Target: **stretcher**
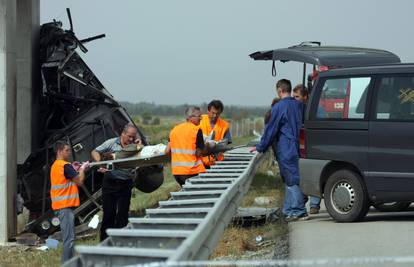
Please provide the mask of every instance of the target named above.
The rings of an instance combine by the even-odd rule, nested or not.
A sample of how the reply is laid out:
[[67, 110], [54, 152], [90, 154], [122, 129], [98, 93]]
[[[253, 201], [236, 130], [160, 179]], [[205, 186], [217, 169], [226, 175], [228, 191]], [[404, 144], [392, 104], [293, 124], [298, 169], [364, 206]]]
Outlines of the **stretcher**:
[[[90, 167], [103, 167], [110, 171], [117, 169], [128, 169], [148, 166], [161, 164], [162, 165], [170, 162], [171, 160], [170, 155], [163, 154], [157, 155], [149, 157], [145, 157], [135, 156], [119, 159], [112, 160], [108, 160], [90, 163]], [[226, 151], [245, 146], [245, 145], [233, 147], [224, 144], [220, 144], [210, 149], [210, 155], [226, 152]]]
[[110, 171], [117, 169], [129, 169], [134, 168], [154, 165], [161, 164], [165, 164], [170, 162], [170, 155], [161, 154], [163, 155], [158, 155], [150, 157], [142, 158], [136, 156], [120, 159], [110, 160], [95, 162], [90, 163], [90, 167], [103, 167]]

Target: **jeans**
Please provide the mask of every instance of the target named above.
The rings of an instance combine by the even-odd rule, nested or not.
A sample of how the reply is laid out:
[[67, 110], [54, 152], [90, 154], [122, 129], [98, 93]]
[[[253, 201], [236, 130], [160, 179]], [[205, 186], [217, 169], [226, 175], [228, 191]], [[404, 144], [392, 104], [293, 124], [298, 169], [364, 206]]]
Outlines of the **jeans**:
[[63, 245], [62, 249], [61, 262], [62, 264], [66, 261], [72, 258], [74, 254], [75, 227], [74, 222], [74, 214], [72, 208], [66, 208], [58, 210], [56, 212], [60, 221], [60, 225]]
[[282, 211], [285, 216], [291, 216], [289, 217], [296, 216], [294, 217], [301, 216], [307, 214], [304, 200], [304, 196], [299, 186], [300, 185], [295, 185], [289, 186], [285, 185], [285, 194], [283, 210]]
[[102, 191], [102, 197], [103, 217], [101, 226], [100, 231], [100, 241], [104, 240], [108, 237], [106, 231], [109, 228], [122, 228], [128, 225], [128, 221], [129, 209], [131, 196], [132, 184], [132, 180], [113, 179], [105, 177], [103, 182]]
[[311, 208], [315, 208], [319, 209], [320, 208], [321, 198], [312, 196], [310, 196], [310, 206]]

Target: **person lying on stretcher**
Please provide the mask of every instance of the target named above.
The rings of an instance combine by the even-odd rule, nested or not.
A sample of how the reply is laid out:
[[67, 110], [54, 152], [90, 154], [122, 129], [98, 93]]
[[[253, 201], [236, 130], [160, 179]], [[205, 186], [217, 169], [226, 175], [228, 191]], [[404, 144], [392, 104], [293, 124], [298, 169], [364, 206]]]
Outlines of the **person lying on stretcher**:
[[121, 151], [110, 153], [103, 153], [103, 156], [104, 160], [112, 160], [129, 158], [133, 157], [140, 158], [148, 158], [156, 156], [164, 155], [166, 145], [163, 144], [151, 145], [144, 146], [141, 141], [142, 140], [137, 139], [135, 143], [128, 145], [121, 150]]
[[102, 160], [110, 160], [121, 159], [130, 157], [134, 156], [138, 156], [139, 152], [143, 149], [144, 145], [143, 145], [141, 140], [140, 139], [136, 139], [133, 143], [126, 146], [121, 150], [123, 151], [112, 152], [102, 153], [101, 158], [102, 156]]

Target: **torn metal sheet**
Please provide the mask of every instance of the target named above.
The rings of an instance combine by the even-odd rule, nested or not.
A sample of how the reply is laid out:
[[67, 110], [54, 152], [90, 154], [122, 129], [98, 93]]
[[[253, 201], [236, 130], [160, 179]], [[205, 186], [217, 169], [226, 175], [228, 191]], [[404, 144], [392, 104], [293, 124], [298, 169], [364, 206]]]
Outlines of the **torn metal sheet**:
[[262, 225], [266, 223], [266, 221], [273, 222], [279, 220], [277, 213], [280, 208], [268, 208], [250, 207], [245, 208], [238, 208], [236, 214], [232, 220], [233, 225], [236, 225], [245, 227], [249, 227], [253, 226]]

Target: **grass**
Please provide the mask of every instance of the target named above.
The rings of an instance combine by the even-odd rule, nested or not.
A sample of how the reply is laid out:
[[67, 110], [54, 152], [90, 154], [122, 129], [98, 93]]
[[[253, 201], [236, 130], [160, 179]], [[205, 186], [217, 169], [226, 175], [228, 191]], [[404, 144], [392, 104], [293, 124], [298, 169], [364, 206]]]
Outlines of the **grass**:
[[254, 137], [256, 136], [250, 135], [248, 136], [238, 137], [234, 137], [232, 138], [232, 142], [231, 146], [235, 146], [244, 145], [249, 145], [250, 141], [251, 141], [256, 138]]
[[[24, 246], [6, 247], [0, 247], [0, 267], [23, 267], [53, 266], [60, 266], [60, 259], [62, 250], [61, 245], [55, 250], [41, 251], [33, 247]], [[93, 237], [76, 241], [76, 245], [93, 245], [99, 242], [97, 234], [95, 237]]]
[[281, 206], [283, 199], [284, 189], [283, 191], [284, 185], [279, 175], [278, 177], [278, 170], [277, 165], [273, 164], [273, 157], [269, 151], [265, 156], [265, 158], [261, 165], [260, 165], [256, 174], [252, 181], [251, 185], [248, 192], [244, 197], [241, 204], [242, 207], [252, 206], [256, 205], [255, 200], [256, 197], [269, 197], [273, 202], [269, 205], [265, 205], [262, 207], [273, 207], [277, 205]]
[[[261, 247], [257, 245], [256, 237], [260, 235], [265, 240], [277, 240], [282, 237], [286, 237], [288, 233], [288, 228], [286, 223], [279, 219], [276, 223], [267, 223], [262, 226], [256, 226], [245, 228], [238, 226], [230, 226], [225, 230], [219, 243], [213, 253], [210, 259], [220, 259], [224, 258], [239, 259], [249, 252], [257, 251], [261, 249]], [[276, 176], [278, 169], [272, 162], [272, 158], [269, 153], [266, 158], [259, 168], [257, 173], [253, 179], [251, 186], [248, 192], [242, 200], [241, 205], [243, 207], [259, 206], [255, 202], [255, 197], [269, 197], [273, 201], [268, 205], [263, 205], [259, 207], [273, 208], [277, 207], [281, 208], [283, 199], [283, 184], [279, 176]], [[275, 175], [268, 175], [268, 171], [270, 171]]]
[[179, 123], [184, 121], [184, 119], [183, 118], [175, 117], [159, 117], [160, 121], [160, 124], [156, 125], [145, 124], [141, 123], [139, 119], [135, 116], [133, 119], [138, 127], [146, 137], [148, 142], [152, 144], [164, 143], [165, 145], [168, 141], [169, 133], [172, 128]]
[[[0, 267], [18, 267], [23, 266], [27, 267], [50, 266], [60, 266], [61, 245], [57, 250], [40, 251], [33, 247], [20, 246], [18, 247], [0, 247]], [[163, 200], [167, 200], [170, 196], [170, 192], [181, 190], [171, 173], [171, 168], [167, 165], [164, 169], [164, 183], [159, 189], [152, 193], [144, 193], [136, 189], [133, 189], [130, 208], [130, 212], [131, 216], [144, 216], [146, 208], [152, 208], [157, 206], [158, 201]], [[179, 118], [167, 118], [161, 117], [161, 125], [142, 125], [137, 123], [145, 135], [149, 137], [149, 141], [153, 144], [162, 143], [166, 143], [170, 129], [179, 122]], [[76, 241], [76, 245], [94, 245], [99, 243], [97, 232], [95, 236]], [[255, 137], [248, 136], [233, 138], [233, 146], [246, 144]], [[262, 184], [263, 182], [270, 188], [272, 183], [267, 176], [263, 176], [254, 180], [252, 184]], [[247, 233], [251, 230], [244, 232], [243, 235], [248, 235], [254, 238], [255, 232]], [[257, 229], [259, 234], [263, 229]]]
[[34, 266], [59, 266], [60, 262], [61, 249], [43, 252], [30, 247], [0, 247], [0, 266], [9, 267]]

